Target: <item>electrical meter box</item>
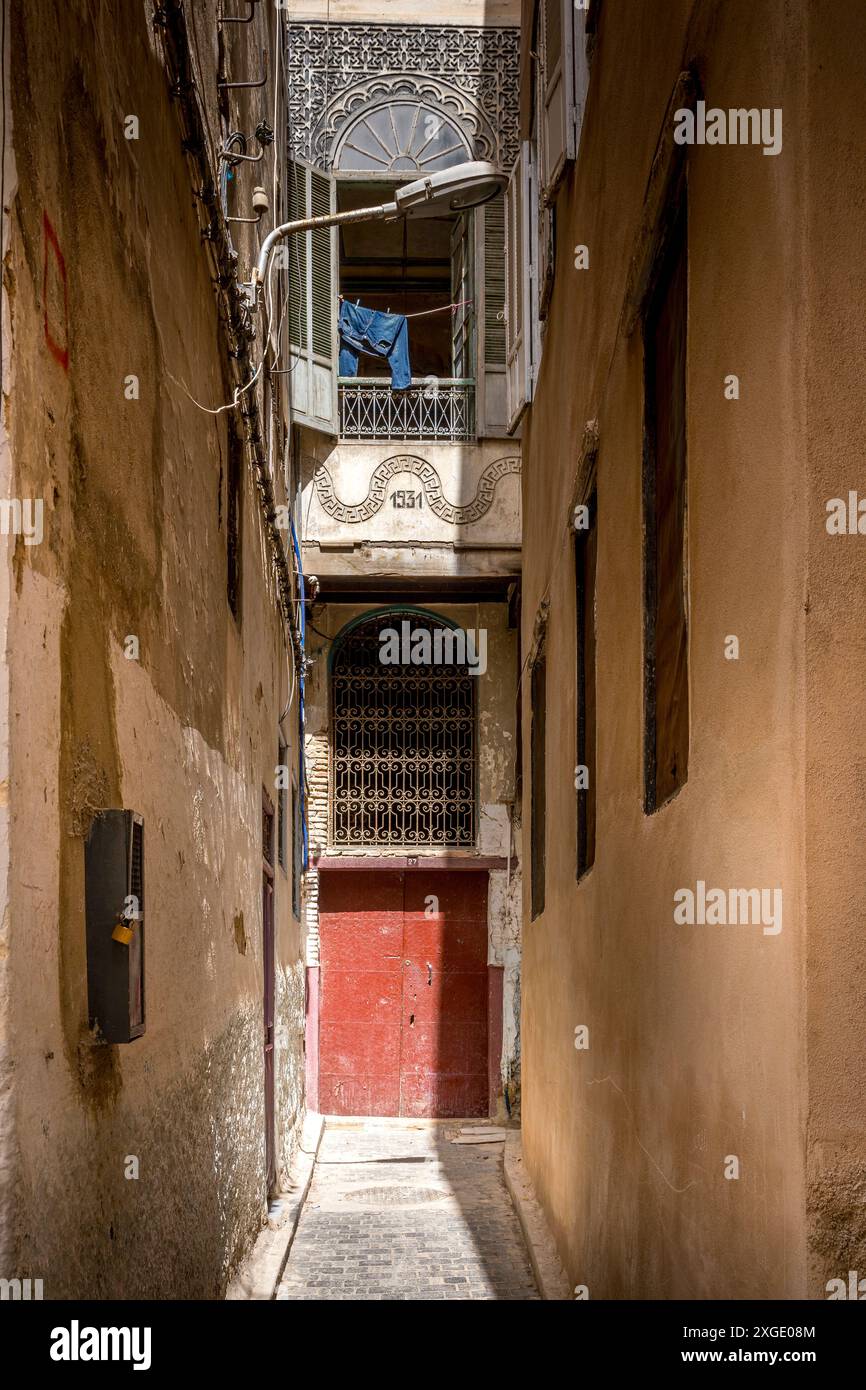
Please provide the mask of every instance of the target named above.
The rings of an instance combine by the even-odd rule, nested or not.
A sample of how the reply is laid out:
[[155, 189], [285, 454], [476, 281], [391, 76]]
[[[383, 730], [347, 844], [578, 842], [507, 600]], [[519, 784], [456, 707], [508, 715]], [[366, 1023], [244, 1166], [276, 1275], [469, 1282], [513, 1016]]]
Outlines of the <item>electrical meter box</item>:
[[96, 813], [85, 843], [85, 901], [88, 997], [90, 1026], [107, 1043], [129, 1043], [145, 1032], [144, 955], [144, 827], [142, 817], [131, 811], [109, 809]]

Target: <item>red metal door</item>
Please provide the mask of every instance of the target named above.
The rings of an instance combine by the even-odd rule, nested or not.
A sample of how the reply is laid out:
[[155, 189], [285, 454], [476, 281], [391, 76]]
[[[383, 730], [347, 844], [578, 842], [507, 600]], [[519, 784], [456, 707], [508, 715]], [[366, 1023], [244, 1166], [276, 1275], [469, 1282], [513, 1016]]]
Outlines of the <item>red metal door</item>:
[[321, 875], [319, 909], [321, 966], [319, 1099], [323, 1113], [437, 1117], [487, 1115], [488, 1099], [487, 873], [468, 871], [338, 871]]
[[401, 1115], [441, 1117], [486, 1115], [488, 1106], [487, 1015], [488, 985], [487, 958], [487, 874], [466, 871], [450, 872], [407, 872], [404, 881], [404, 944], [401, 1044]]

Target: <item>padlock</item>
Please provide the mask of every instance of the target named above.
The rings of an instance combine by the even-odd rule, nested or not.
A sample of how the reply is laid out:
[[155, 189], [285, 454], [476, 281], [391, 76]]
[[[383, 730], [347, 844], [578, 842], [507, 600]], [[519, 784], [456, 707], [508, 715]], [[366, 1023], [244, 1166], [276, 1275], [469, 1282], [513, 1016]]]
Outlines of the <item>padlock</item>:
[[128, 946], [132, 940], [133, 934], [133, 927], [122, 919], [120, 919], [115, 926], [112, 935], [112, 939], [120, 943]]

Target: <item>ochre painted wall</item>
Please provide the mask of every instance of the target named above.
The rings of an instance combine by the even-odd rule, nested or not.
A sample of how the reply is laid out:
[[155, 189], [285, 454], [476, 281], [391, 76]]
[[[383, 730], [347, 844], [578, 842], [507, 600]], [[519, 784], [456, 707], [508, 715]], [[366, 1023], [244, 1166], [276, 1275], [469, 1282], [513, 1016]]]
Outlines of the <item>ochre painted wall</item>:
[[[542, 599], [549, 596], [546, 910], [532, 923], [524, 894], [523, 1117], [525, 1156], [572, 1283], [588, 1285], [590, 1298], [823, 1298], [826, 1280], [866, 1266], [862, 1197], [864, 1134], [861, 854], [864, 826], [859, 694], [864, 678], [862, 538], [827, 538], [825, 501], [861, 484], [864, 449], [862, 201], [848, 169], [863, 140], [864, 20], [853, 8], [803, 7], [774, 3], [636, 3], [602, 10], [577, 172], [568, 174], [557, 203], [557, 264], [552, 309], [534, 403], [524, 425], [524, 650]], [[642, 808], [643, 724], [642, 508], [643, 354], [640, 329], [627, 336], [622, 313], [653, 155], [678, 73], [692, 64], [709, 106], [783, 108], [783, 150], [772, 158], [753, 146], [692, 147], [688, 152], [688, 547], [690, 746], [688, 783], [651, 817]], [[575, 883], [575, 609], [568, 519], [584, 426], [598, 419], [598, 830], [595, 868]], [[766, 936], [759, 925], [676, 926], [673, 893], [702, 879], [710, 886], [783, 889], [783, 929]], [[724, 376], [739, 375], [740, 400], [724, 399]], [[590, 270], [574, 270], [573, 247], [590, 248]], [[524, 683], [524, 750], [529, 748], [529, 680]], [[725, 660], [725, 638], [739, 637], [739, 661]], [[574, 1031], [589, 1027], [590, 1049], [575, 1050]], [[723, 1176], [729, 1155], [739, 1158], [739, 1180]]]

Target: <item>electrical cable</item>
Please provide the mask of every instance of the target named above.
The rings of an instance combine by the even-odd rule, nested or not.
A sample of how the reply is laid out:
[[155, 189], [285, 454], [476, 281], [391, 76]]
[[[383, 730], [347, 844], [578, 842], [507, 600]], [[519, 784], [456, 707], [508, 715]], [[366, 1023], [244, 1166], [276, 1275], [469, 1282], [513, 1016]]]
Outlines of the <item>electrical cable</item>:
[[231, 401], [214, 408], [207, 407], [194, 398], [183, 381], [175, 377], [166, 367], [165, 375], [176, 385], [180, 388], [192, 403], [203, 412], [215, 416], [229, 410], [235, 409], [239, 403], [239, 397], [247, 392], [255, 383], [261, 373], [264, 362], [264, 357], [260, 362], [252, 378], [242, 386], [236, 387]]
[[[198, 68], [198, 78], [201, 90], [204, 90], [203, 85], [204, 70], [201, 60], [195, 12], [195, 4], [189, 6], [193, 42]], [[210, 124], [210, 119], [207, 104], [203, 102], [202, 107], [203, 122], [210, 146], [210, 162], [211, 168], [217, 168], [218, 166], [215, 156], [216, 146]]]
[[[281, 163], [282, 134], [278, 120], [282, 39], [281, 31], [280, 10], [279, 6], [274, 6], [274, 22], [275, 28], [274, 49], [275, 53], [273, 82], [274, 88], [273, 113], [272, 127], [274, 131], [274, 151], [272, 181], [272, 206], [275, 226], [282, 223], [281, 209], [278, 203], [278, 169]], [[277, 330], [275, 346], [269, 327], [268, 341], [275, 361], [279, 358], [285, 304]]]
[[[239, 403], [239, 397], [252, 388], [261, 374], [265, 364], [268, 347], [266, 346], [258, 366], [250, 379], [242, 385], [235, 387], [232, 400], [214, 408], [203, 405], [193, 396], [184, 382], [176, 377], [166, 368], [165, 375], [181, 389], [195, 406], [203, 412], [215, 416], [237, 407]], [[270, 329], [270, 290], [273, 258], [268, 268], [264, 297], [266, 325], [269, 333]]]
[[307, 618], [306, 625], [316, 633], [320, 637], [329, 642], [333, 642], [337, 634], [328, 634], [323, 632], [314, 624], [310, 618]]

